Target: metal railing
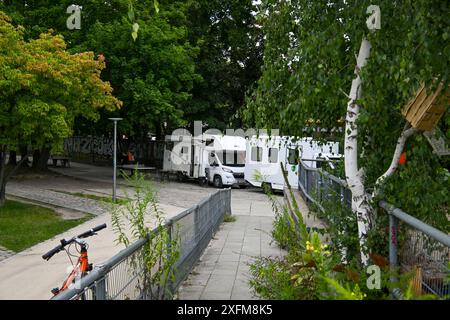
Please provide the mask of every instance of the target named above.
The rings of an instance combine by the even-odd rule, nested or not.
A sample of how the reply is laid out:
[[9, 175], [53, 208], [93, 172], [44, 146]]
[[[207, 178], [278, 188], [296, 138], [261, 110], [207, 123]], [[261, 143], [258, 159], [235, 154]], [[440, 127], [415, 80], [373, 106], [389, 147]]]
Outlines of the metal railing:
[[[409, 272], [413, 273], [412, 286], [414, 293], [418, 295], [425, 294], [433, 294], [442, 297], [450, 298], [450, 283], [446, 282], [449, 276], [450, 242], [450, 236], [431, 226], [411, 216], [399, 209], [383, 201], [378, 204], [389, 214], [389, 258], [391, 270], [397, 272], [404, 273]], [[405, 237], [402, 242], [402, 246], [400, 248], [398, 239], [401, 235]], [[398, 291], [394, 289], [394, 295], [398, 298], [402, 298]], [[396, 276], [391, 276], [391, 282], [397, 282]], [[404, 231], [399, 234], [399, 230]]]
[[[379, 204], [389, 215], [389, 240], [389, 258], [391, 269], [400, 271], [400, 273], [415, 272], [413, 281], [416, 294], [428, 293], [447, 298], [450, 294], [450, 283], [446, 283], [449, 274], [450, 246], [450, 236], [381, 200]], [[299, 189], [303, 198], [308, 202], [314, 203], [321, 211], [325, 210], [323, 204], [327, 202], [327, 207], [341, 205], [351, 210], [351, 192], [348, 188], [346, 182], [320, 169], [308, 167], [300, 160], [299, 171]], [[394, 290], [394, 295], [398, 298], [402, 297], [398, 290]], [[402, 248], [398, 247], [398, 238], [402, 238]], [[396, 282], [397, 278], [392, 276], [391, 281]]]
[[337, 199], [343, 205], [350, 209], [351, 207], [351, 192], [347, 187], [347, 182], [319, 168], [312, 168], [308, 166], [300, 159], [298, 186], [302, 196], [305, 200], [305, 201], [314, 203], [321, 211], [324, 211], [323, 202], [333, 203]]
[[[122, 300], [149, 299], [148, 289], [144, 286], [147, 282], [144, 261], [144, 252], [151, 235], [137, 241], [121, 251], [103, 264], [97, 266], [86, 276], [78, 280], [73, 286], [57, 295], [53, 300], [73, 300], [77, 299], [90, 300]], [[167, 221], [164, 227], [169, 229], [170, 234], [178, 237], [179, 251], [179, 257], [174, 266], [175, 274], [174, 278], [169, 284], [170, 290], [173, 294], [180, 284], [188, 275], [222, 222], [225, 214], [231, 214], [231, 189], [223, 189], [212, 194], [195, 206], [184, 211]], [[153, 236], [159, 230], [155, 228], [152, 232]]]

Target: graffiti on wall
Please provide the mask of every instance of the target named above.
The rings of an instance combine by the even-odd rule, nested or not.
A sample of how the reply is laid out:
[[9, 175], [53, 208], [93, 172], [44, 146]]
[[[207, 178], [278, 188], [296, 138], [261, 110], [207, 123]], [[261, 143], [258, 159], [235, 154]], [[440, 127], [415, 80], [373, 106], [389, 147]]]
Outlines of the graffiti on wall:
[[76, 136], [74, 137], [68, 138], [65, 140], [64, 147], [65, 151], [69, 154], [74, 154], [78, 153], [85, 154], [95, 154], [100, 156], [104, 156], [111, 157], [113, 153], [113, 139], [105, 137], [80, 137]]
[[[81, 155], [91, 155], [92, 159], [111, 159], [113, 154], [113, 139], [109, 137], [77, 136], [66, 138], [64, 145], [64, 149], [66, 153], [72, 156]], [[142, 143], [136, 143], [127, 139], [125, 140], [119, 139], [117, 142], [117, 152], [119, 158], [127, 154], [127, 151], [132, 151], [136, 160], [143, 161], [148, 161], [155, 165], [162, 164], [164, 142], [158, 141], [153, 141], [149, 140]]]

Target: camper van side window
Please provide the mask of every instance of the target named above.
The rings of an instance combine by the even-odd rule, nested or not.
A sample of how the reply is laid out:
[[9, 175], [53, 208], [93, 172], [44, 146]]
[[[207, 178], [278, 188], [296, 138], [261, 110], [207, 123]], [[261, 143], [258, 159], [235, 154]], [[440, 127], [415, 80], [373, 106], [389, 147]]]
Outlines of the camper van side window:
[[270, 163], [277, 163], [278, 159], [278, 149], [276, 148], [269, 148], [268, 155], [269, 164]]
[[251, 152], [251, 160], [253, 161], [260, 162], [262, 159], [262, 148], [260, 147], [252, 147]]
[[299, 154], [298, 149], [288, 149], [288, 163], [292, 165], [294, 165], [298, 164], [299, 156]]
[[187, 146], [183, 146], [181, 150], [181, 154], [187, 154], [188, 152], [188, 147]]

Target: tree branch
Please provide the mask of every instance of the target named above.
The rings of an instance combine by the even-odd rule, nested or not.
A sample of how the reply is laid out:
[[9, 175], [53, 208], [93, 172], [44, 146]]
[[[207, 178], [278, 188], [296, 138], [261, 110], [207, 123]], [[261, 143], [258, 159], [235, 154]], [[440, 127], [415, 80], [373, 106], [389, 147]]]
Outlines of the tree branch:
[[396, 149], [395, 149], [391, 164], [390, 165], [386, 172], [377, 179], [375, 184], [373, 193], [372, 198], [376, 197], [379, 191], [379, 187], [385, 179], [392, 175], [396, 170], [398, 166], [400, 157], [403, 150], [406, 142], [411, 136], [417, 132], [417, 129], [410, 127], [409, 123], [407, 123], [404, 128], [400, 136], [397, 141]]

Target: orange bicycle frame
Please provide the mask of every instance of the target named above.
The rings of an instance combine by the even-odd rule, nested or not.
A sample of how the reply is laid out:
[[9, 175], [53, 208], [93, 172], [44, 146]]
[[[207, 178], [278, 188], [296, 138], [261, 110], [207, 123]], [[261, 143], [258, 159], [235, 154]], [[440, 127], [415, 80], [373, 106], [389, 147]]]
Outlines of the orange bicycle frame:
[[58, 292], [54, 294], [56, 295], [65, 290], [73, 283], [74, 283], [77, 276], [80, 272], [82, 277], [83, 276], [89, 271], [90, 271], [90, 266], [89, 266], [87, 249], [86, 248], [82, 248], [77, 262], [70, 274], [64, 282], [60, 289], [59, 288]]

